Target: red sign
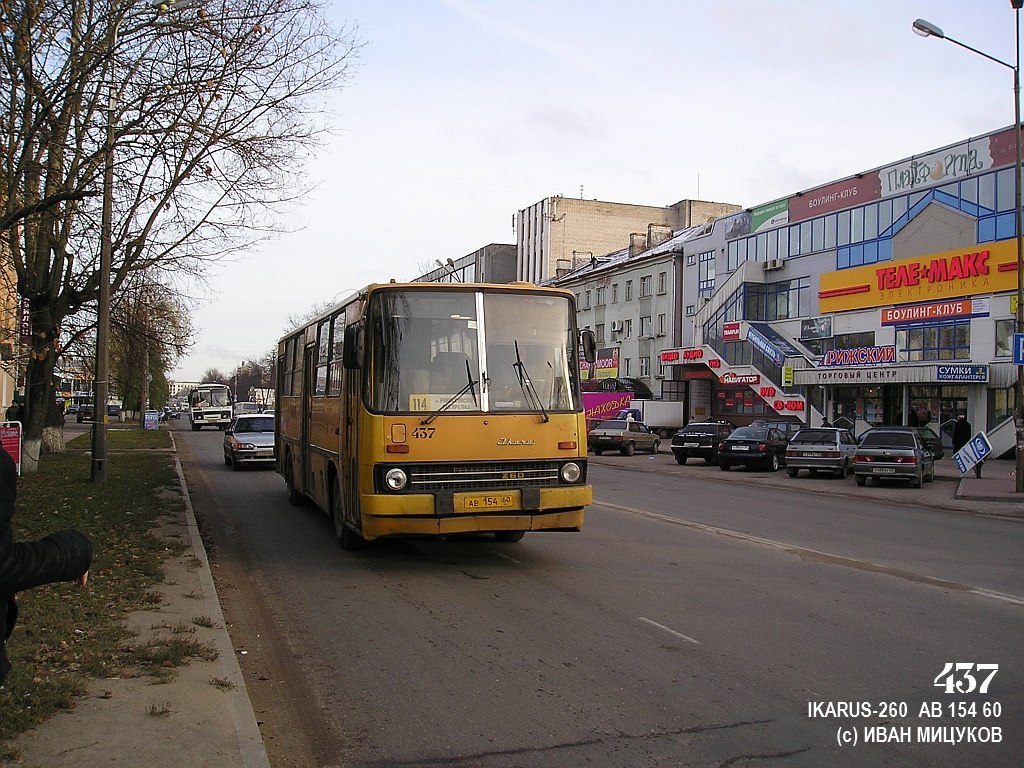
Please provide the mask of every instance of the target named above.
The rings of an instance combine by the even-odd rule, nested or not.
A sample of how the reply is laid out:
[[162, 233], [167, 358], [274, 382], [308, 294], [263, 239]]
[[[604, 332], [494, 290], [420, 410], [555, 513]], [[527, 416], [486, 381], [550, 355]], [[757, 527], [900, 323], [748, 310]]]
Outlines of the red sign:
[[782, 400], [775, 400], [772, 404], [773, 409], [778, 412], [789, 411], [804, 411], [804, 403], [799, 400], [784, 401]]
[[723, 323], [722, 337], [724, 341], [740, 341], [740, 323], [738, 322]]
[[877, 199], [881, 193], [881, 184], [878, 171], [859, 178], [855, 177], [837, 182], [789, 197], [789, 221], [792, 223], [833, 211], [850, 207]]
[[15, 462], [18, 474], [20, 475], [21, 455], [21, 441], [22, 435], [20, 422], [4, 422], [0, 427], [0, 445], [12, 458]]

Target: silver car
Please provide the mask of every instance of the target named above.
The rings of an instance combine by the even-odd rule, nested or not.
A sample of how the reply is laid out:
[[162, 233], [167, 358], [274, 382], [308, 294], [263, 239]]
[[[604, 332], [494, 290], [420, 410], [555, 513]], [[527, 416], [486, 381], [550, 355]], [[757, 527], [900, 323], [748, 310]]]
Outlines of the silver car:
[[251, 464], [273, 466], [275, 458], [274, 452], [275, 442], [274, 428], [275, 422], [273, 414], [244, 414], [236, 417], [227, 428], [224, 439], [224, 463], [236, 471], [245, 465]]
[[796, 477], [802, 469], [808, 470], [811, 475], [815, 475], [819, 471], [831, 472], [841, 478], [846, 478], [848, 473], [852, 468], [853, 456], [859, 443], [849, 430], [838, 428], [822, 427], [801, 429], [793, 436], [786, 450], [786, 462], [787, 472], [790, 477]]

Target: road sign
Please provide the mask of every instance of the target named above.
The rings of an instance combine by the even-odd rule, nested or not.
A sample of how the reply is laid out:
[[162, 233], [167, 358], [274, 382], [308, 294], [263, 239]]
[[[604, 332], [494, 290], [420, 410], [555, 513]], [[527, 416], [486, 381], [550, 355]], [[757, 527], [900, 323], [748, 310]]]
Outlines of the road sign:
[[1013, 365], [1024, 365], [1024, 333], [1013, 333]]
[[978, 463], [984, 460], [993, 450], [985, 432], [980, 432], [969, 440], [967, 444], [952, 456], [960, 471], [961, 475], [965, 474]]

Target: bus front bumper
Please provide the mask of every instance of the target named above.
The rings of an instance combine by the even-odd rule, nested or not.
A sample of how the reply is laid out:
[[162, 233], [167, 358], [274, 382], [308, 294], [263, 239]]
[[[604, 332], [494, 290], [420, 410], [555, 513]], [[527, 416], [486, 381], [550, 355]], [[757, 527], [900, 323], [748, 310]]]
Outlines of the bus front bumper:
[[428, 494], [382, 495], [366, 495], [362, 497], [363, 537], [367, 539], [404, 534], [428, 534], [439, 535], [478, 532], [505, 531], [579, 531], [583, 525], [584, 507], [592, 503], [593, 495], [591, 485], [548, 488], [530, 488], [468, 493], [464, 492]]

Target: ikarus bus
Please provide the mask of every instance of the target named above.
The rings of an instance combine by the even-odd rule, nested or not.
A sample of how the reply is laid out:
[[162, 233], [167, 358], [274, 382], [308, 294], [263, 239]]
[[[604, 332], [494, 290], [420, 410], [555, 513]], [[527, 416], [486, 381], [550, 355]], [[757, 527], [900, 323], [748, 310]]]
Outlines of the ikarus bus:
[[310, 500], [332, 517], [338, 542], [347, 549], [384, 536], [490, 532], [500, 541], [519, 541], [526, 531], [580, 531], [593, 491], [587, 480], [586, 435], [580, 388], [580, 359], [594, 360], [594, 337], [590, 331], [577, 332], [573, 293], [525, 284], [392, 283], [372, 285], [281, 339], [278, 348], [278, 417], [276, 421], [276, 465], [293, 504]]

